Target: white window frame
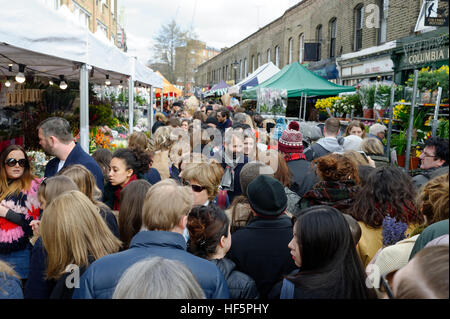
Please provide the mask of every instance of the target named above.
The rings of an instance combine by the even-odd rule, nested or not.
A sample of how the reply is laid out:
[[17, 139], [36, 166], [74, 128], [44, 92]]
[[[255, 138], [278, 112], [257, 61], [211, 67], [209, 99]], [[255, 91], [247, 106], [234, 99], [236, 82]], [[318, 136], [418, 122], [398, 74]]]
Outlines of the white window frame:
[[80, 24], [80, 25], [85, 26], [88, 28], [89, 28], [89, 20], [91, 16], [91, 14], [82, 7], [75, 1], [73, 1], [74, 8], [74, 12], [73, 12], [77, 17]]
[[257, 67], [259, 68], [261, 65], [261, 55], [259, 52], [257, 55]]
[[301, 33], [299, 37], [299, 63], [303, 63], [304, 61], [304, 33]]
[[97, 30], [99, 29], [103, 31], [104, 35], [105, 35], [107, 39], [108, 37], [108, 30], [107, 26], [97, 19]]
[[289, 40], [288, 44], [289, 48], [288, 49], [289, 53], [288, 60], [288, 64], [290, 64], [294, 61], [292, 61], [293, 57], [293, 39], [292, 36]]
[[267, 51], [267, 62], [271, 62], [271, 50], [270, 47]]

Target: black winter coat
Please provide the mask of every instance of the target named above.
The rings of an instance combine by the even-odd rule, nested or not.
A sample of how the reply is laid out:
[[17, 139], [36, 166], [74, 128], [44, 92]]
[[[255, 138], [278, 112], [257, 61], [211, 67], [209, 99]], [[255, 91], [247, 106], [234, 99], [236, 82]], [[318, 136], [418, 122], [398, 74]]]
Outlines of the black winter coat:
[[256, 284], [252, 278], [244, 273], [236, 270], [236, 264], [228, 258], [223, 258], [221, 259], [215, 259], [209, 260], [212, 262], [217, 265], [217, 266], [223, 274], [229, 287], [230, 299], [257, 299], [259, 295]]
[[290, 189], [291, 190], [296, 193], [301, 197], [310, 190], [311, 190], [314, 185], [320, 180], [316, 174], [311, 163], [305, 160], [299, 159], [300, 160], [295, 160], [287, 162], [289, 169], [292, 174], [292, 177]]
[[265, 299], [268, 295], [274, 285], [285, 276], [297, 268], [292, 258], [288, 245], [293, 236], [292, 224], [290, 218], [285, 215], [275, 219], [263, 219], [259, 217], [255, 217], [244, 227], [238, 230], [232, 234], [232, 244], [227, 256], [229, 258], [236, 263], [237, 270], [245, 273], [254, 279], [257, 286], [261, 298]]

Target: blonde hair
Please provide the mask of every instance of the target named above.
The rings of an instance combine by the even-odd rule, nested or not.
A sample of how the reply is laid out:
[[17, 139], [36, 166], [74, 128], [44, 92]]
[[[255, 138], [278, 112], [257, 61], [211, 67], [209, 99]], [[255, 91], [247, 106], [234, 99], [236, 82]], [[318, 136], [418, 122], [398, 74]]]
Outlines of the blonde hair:
[[57, 174], [61, 176], [66, 176], [73, 180], [78, 187], [78, 189], [90, 199], [95, 205], [99, 206], [108, 207], [100, 201], [102, 197], [101, 190], [97, 186], [95, 178], [91, 172], [81, 164], [77, 164], [66, 167]]
[[376, 138], [364, 138], [360, 144], [361, 150], [368, 154], [381, 155], [385, 154], [384, 153], [383, 146], [381, 142]]
[[12, 266], [8, 263], [1, 260], [0, 261], [0, 274], [3, 273], [16, 278], [21, 279], [19, 275], [15, 272]]
[[156, 112], [155, 114], [155, 118], [156, 120], [160, 120], [165, 123], [166, 123], [167, 119], [165, 115], [164, 114], [160, 112]]
[[146, 134], [142, 132], [134, 132], [129, 136], [128, 141], [128, 148], [133, 149], [139, 149], [144, 151], [148, 149], [149, 144], [149, 140]]
[[152, 186], [147, 193], [144, 201], [142, 215], [142, 226], [149, 230], [156, 230], [169, 231], [177, 226], [183, 216], [187, 216], [193, 205], [194, 199], [191, 188], [177, 184], [173, 179], [165, 179]]
[[162, 126], [157, 129], [153, 135], [149, 142], [149, 149], [154, 152], [161, 150], [168, 150], [174, 142], [171, 137], [171, 133], [172, 129], [170, 126]]
[[217, 196], [218, 190], [219, 185], [224, 171], [222, 167], [219, 163], [214, 160], [209, 160], [209, 161], [198, 163], [190, 163], [186, 164], [186, 167], [182, 170], [181, 177], [186, 180], [194, 181], [198, 182], [201, 186], [206, 187], [207, 192], [209, 200], [213, 200]]
[[80, 190], [79, 189], [75, 182], [70, 178], [66, 176], [60, 175], [48, 178], [45, 178], [41, 183], [37, 193], [37, 197], [42, 206], [48, 206], [51, 202], [55, 198], [62, 193], [66, 191], [76, 190]]
[[58, 279], [66, 270], [67, 266], [74, 264], [80, 267], [87, 267], [89, 264], [89, 257], [93, 257], [96, 260], [106, 255], [114, 253], [118, 251], [121, 245], [121, 241], [114, 236], [99, 213], [99, 209], [83, 194], [79, 191], [68, 191], [55, 198], [45, 210], [40, 225], [43, 244], [48, 254], [48, 263], [46, 277], [48, 279]]
[[353, 150], [348, 150], [341, 154], [345, 157], [354, 161], [357, 165], [368, 166], [369, 164], [369, 163], [361, 153], [357, 151]]

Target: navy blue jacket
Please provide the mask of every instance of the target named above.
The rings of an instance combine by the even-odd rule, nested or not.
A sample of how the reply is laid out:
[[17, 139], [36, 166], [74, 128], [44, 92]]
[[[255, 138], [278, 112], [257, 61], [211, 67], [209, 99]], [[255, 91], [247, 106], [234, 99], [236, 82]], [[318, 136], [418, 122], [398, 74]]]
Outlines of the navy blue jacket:
[[[227, 191], [228, 198], [230, 203], [232, 203], [235, 197], [241, 195], [242, 191], [240, 181], [240, 173], [245, 164], [249, 162], [249, 161], [248, 157], [244, 155], [244, 159], [242, 163], [240, 163], [235, 167], [234, 172], [234, 186], [233, 191]], [[226, 169], [227, 165], [224, 159], [223, 160], [221, 164], [224, 170]]]
[[223, 275], [216, 265], [206, 260], [193, 255], [186, 251], [186, 241], [182, 235], [174, 232], [160, 231], [141, 231], [132, 238], [129, 249], [121, 252], [102, 257], [89, 266], [85, 273], [80, 277], [80, 287], [75, 289], [72, 299], [108, 299], [112, 298], [115, 288], [123, 273], [133, 264], [143, 259], [158, 256], [165, 258], [179, 261], [186, 265], [192, 272], [197, 279], [205, 294], [206, 298], [213, 299], [229, 299], [229, 292], [227, 284]]
[[[94, 175], [97, 185], [103, 194], [104, 188], [104, 177], [101, 169], [95, 160], [81, 148], [80, 144], [76, 143], [76, 145], [67, 158], [63, 166], [63, 168], [67, 167], [71, 165], [80, 164], [84, 166]], [[51, 177], [57, 174], [58, 165], [60, 160], [55, 157], [47, 163], [45, 171], [45, 177]]]

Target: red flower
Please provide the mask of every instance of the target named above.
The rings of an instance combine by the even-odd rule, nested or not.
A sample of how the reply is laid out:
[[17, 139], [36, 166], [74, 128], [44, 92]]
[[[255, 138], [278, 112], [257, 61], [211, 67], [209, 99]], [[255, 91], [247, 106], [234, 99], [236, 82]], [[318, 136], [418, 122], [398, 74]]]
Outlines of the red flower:
[[40, 210], [39, 208], [35, 208], [32, 204], [32, 209], [30, 210], [28, 210], [28, 214], [34, 219], [32, 220], [35, 220], [39, 218]]

